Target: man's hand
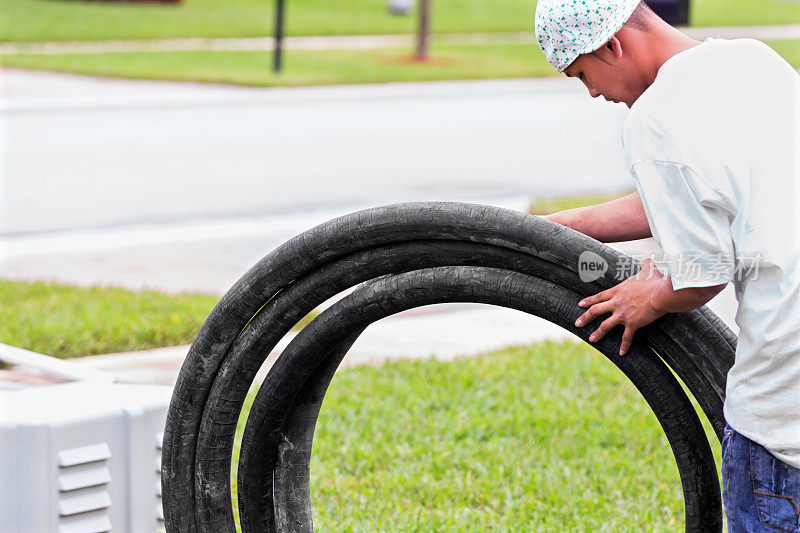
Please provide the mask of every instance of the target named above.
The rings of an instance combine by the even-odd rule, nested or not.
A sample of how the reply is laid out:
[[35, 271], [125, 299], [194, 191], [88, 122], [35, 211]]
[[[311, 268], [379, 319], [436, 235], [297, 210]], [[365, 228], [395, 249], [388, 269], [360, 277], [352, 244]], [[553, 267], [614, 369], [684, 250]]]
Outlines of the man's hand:
[[647, 259], [641, 263], [640, 272], [615, 286], [578, 302], [580, 307], [588, 307], [587, 311], [578, 318], [575, 325], [581, 327], [590, 323], [598, 316], [611, 313], [589, 337], [590, 341], [595, 342], [604, 337], [609, 330], [618, 325], [624, 325], [624, 331], [620, 348], [620, 355], [624, 355], [630, 347], [635, 332], [640, 328], [654, 321], [667, 312], [656, 309], [651, 303], [654, 295], [663, 288], [665, 281], [669, 283], [659, 271], [651, 260]]
[[728, 282], [712, 286], [690, 287], [673, 290], [672, 281], [658, 270], [652, 260], [646, 259], [640, 263], [640, 272], [611, 288], [581, 300], [578, 305], [590, 308], [577, 319], [575, 326], [580, 327], [588, 324], [598, 316], [608, 313], [613, 315], [606, 319], [590, 337], [590, 341], [594, 342], [602, 338], [611, 329], [617, 325], [624, 325], [625, 329], [620, 348], [620, 355], [624, 355], [630, 347], [635, 331], [667, 313], [687, 311], [702, 306], [723, 290]]

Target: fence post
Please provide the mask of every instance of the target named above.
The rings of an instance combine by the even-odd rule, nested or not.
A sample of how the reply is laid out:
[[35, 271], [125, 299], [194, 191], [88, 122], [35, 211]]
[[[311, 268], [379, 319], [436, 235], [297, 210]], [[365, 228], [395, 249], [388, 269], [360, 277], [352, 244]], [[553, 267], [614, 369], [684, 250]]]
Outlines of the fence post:
[[427, 59], [428, 53], [429, 29], [430, 11], [430, 0], [419, 0], [419, 20], [417, 38], [417, 43], [416, 56], [418, 60], [423, 60]]
[[282, 55], [284, 24], [284, 0], [276, 0], [275, 29], [274, 35], [275, 43], [273, 62], [273, 72], [280, 72], [282, 67]]

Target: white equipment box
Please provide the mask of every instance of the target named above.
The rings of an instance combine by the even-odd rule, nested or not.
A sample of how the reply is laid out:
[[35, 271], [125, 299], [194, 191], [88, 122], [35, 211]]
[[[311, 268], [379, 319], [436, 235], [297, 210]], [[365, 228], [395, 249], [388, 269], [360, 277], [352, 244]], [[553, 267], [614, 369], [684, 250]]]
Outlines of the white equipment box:
[[0, 501], [0, 533], [47, 533], [152, 532], [163, 530], [160, 481], [161, 444], [171, 388], [162, 386], [123, 384], [99, 381], [78, 381], [8, 391], [0, 390], [0, 479], [2, 490]]

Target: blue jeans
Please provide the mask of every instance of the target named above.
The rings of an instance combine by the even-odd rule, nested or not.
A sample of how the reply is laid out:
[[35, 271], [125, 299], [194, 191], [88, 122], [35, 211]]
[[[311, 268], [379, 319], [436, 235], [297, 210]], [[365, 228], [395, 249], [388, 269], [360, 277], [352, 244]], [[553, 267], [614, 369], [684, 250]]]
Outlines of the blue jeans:
[[767, 449], [734, 430], [726, 424], [722, 445], [722, 468], [723, 498], [729, 533], [750, 532], [800, 532], [800, 469], [791, 466], [775, 458]]

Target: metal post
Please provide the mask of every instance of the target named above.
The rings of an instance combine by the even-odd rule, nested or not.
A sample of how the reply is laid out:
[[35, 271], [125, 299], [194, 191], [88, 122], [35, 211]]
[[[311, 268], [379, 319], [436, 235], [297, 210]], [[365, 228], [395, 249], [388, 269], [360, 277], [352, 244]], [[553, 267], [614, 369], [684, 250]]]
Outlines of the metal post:
[[417, 39], [416, 59], [423, 60], [427, 59], [428, 55], [429, 28], [430, 12], [430, 0], [418, 0], [419, 4], [419, 19]]
[[275, 29], [274, 35], [275, 43], [273, 63], [273, 72], [280, 72], [282, 67], [282, 56], [284, 25], [284, 0], [276, 0]]

